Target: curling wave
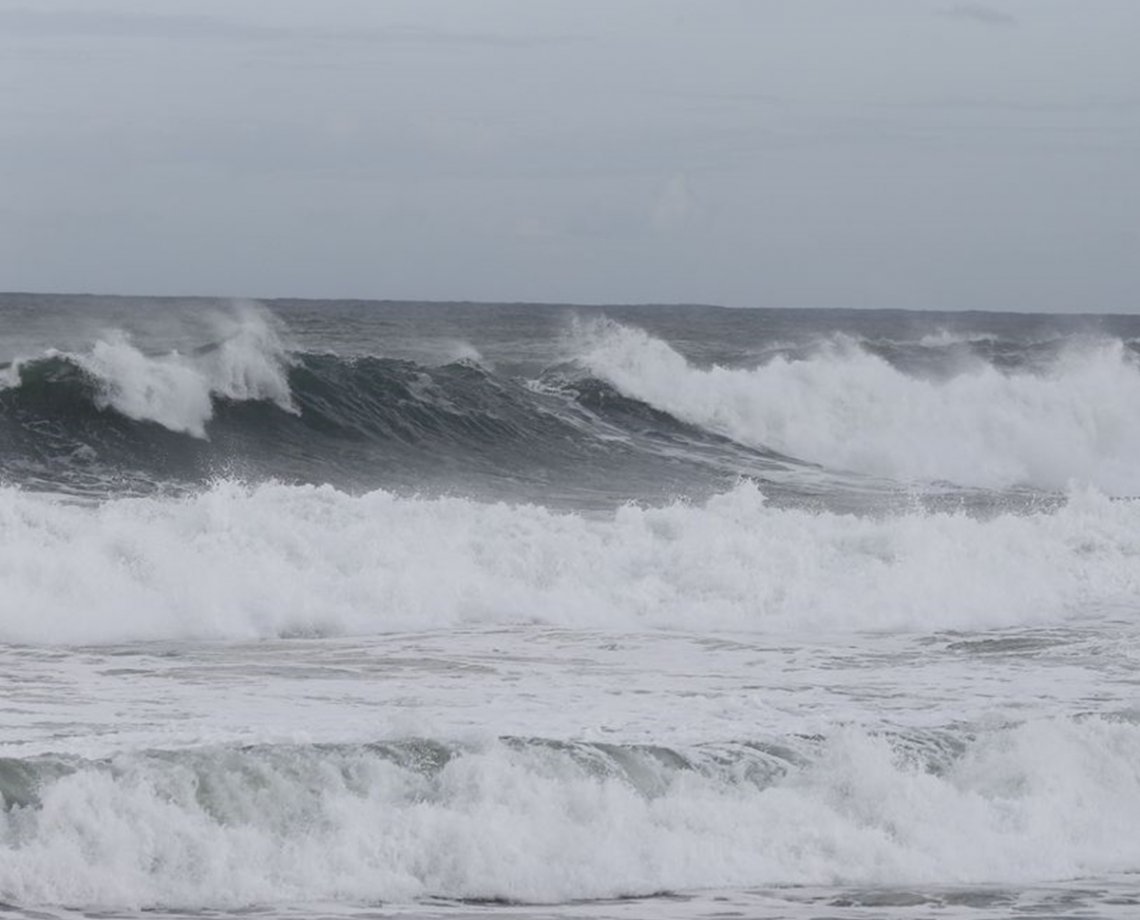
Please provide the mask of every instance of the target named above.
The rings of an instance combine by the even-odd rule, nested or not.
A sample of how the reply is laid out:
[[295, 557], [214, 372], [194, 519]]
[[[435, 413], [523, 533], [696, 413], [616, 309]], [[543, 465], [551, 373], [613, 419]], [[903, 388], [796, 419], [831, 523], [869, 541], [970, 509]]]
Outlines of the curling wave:
[[904, 372], [899, 355], [888, 361], [880, 348], [846, 337], [833, 338], [798, 355], [777, 354], [753, 368], [693, 365], [668, 343], [637, 328], [603, 320], [577, 325], [570, 347], [587, 372], [610, 382], [621, 392], [685, 421], [752, 446], [765, 448], [834, 469], [920, 482], [948, 481], [965, 486], [1004, 488], [1021, 485], [1060, 490], [1073, 482], [1089, 484], [1116, 495], [1140, 494], [1140, 371], [1134, 351], [1120, 339], [1088, 341], [1062, 349], [1051, 347], [1041, 362], [1026, 362], [1023, 345], [1019, 365], [1007, 370], [974, 354], [964, 355], [941, 376]]
[[492, 494], [558, 495], [559, 491], [676, 495], [686, 493], [695, 482], [723, 488], [739, 475], [763, 475], [788, 464], [766, 451], [744, 447], [617, 393], [601, 380], [576, 380], [564, 389], [499, 375], [469, 359], [432, 367], [401, 359], [287, 352], [270, 319], [264, 313], [247, 313], [240, 326], [221, 341], [188, 353], [145, 354], [121, 334], [106, 336], [85, 353], [53, 353], [12, 363], [0, 395], [0, 457], [3, 477], [10, 483], [100, 494], [200, 483], [222, 476], [334, 484], [348, 488], [394, 487], [409, 490], [459, 487]]
[[[232, 317], [218, 316], [218, 341], [185, 355], [176, 351], [152, 356], [139, 350], [125, 333], [113, 329], [87, 352], [75, 354], [50, 351], [40, 359], [12, 361], [5, 371], [5, 388], [31, 390], [31, 397], [46, 401], [54, 409], [77, 410], [86, 401], [98, 410], [111, 409], [127, 419], [154, 423], [168, 430], [205, 438], [206, 426], [213, 416], [215, 397], [232, 401], [265, 400], [288, 412], [297, 412], [290, 396], [286, 370], [289, 362], [275, 322], [269, 312], [252, 304], [239, 307]], [[59, 390], [53, 399], [53, 386]]]

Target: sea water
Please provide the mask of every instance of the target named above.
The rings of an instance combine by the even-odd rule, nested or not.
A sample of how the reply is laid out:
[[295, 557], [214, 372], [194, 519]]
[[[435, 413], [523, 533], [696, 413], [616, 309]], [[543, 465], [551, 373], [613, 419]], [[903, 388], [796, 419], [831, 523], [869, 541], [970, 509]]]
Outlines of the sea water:
[[1136, 917], [1140, 912], [1140, 469], [1140, 317], [277, 301], [268, 303], [2, 295], [0, 319], [0, 915], [439, 917]]

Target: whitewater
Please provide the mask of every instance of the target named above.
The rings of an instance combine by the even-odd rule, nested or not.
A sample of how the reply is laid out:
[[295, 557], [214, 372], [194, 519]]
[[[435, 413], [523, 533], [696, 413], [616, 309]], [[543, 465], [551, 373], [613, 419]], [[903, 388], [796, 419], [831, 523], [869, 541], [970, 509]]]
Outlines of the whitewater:
[[1140, 701], [1140, 319], [1129, 317], [298, 301], [238, 302], [0, 294], [0, 912], [15, 917], [127, 916], [704, 917], [1133, 917], [1140, 907]]

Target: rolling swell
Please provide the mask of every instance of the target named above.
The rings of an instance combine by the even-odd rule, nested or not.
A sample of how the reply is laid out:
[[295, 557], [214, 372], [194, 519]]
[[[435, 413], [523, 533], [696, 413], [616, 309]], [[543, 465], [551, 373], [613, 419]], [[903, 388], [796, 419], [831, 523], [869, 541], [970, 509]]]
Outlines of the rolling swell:
[[562, 493], [626, 496], [632, 492], [669, 496], [691, 492], [694, 478], [715, 490], [742, 474], [762, 475], [781, 466], [780, 459], [760, 449], [743, 447], [618, 392], [609, 383], [590, 377], [570, 381], [555, 377], [540, 385], [500, 375], [466, 359], [434, 368], [400, 359], [283, 352], [271, 357], [281, 376], [272, 388], [245, 381], [237, 388], [208, 363], [174, 356], [146, 356], [122, 340], [115, 345], [136, 370], [124, 380], [119, 367], [84, 356], [55, 353], [13, 365], [0, 397], [0, 458], [8, 483], [83, 493], [143, 493], [198, 484], [220, 477], [332, 484], [352, 489], [444, 490], [459, 488], [479, 494], [557, 498]]
[[[1058, 493], [1077, 482], [1123, 497], [1140, 492], [1134, 459], [1140, 447], [1140, 371], [1134, 337], [1016, 338], [1008, 334], [930, 331], [918, 338], [803, 333], [790, 342], [720, 330], [732, 353], [647, 314], [637, 326], [602, 317], [584, 321], [571, 314], [519, 332], [515, 318], [473, 347], [441, 326], [425, 337], [413, 316], [401, 338], [337, 344], [350, 352], [324, 353], [319, 338], [303, 348], [286, 348], [284, 324], [262, 308], [246, 307], [211, 332], [212, 343], [185, 351], [144, 352], [123, 334], [106, 334], [91, 347], [0, 365], [0, 464], [6, 484], [99, 495], [179, 490], [219, 478], [334, 485], [354, 492], [375, 489], [533, 501], [568, 507], [611, 506], [632, 498], [655, 502], [722, 492], [742, 476], [763, 481], [770, 499], [860, 510], [908, 501], [918, 492], [925, 503], [1003, 504]], [[706, 321], [739, 322], [739, 317], [711, 314]]]

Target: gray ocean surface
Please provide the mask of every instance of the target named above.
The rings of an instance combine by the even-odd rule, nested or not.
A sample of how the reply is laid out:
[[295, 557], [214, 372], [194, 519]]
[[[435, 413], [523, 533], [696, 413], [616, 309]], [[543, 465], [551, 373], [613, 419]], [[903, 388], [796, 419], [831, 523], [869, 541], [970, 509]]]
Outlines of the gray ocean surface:
[[1140, 916], [1140, 317], [872, 311], [172, 299], [0, 294], [0, 916], [1011, 918]]

